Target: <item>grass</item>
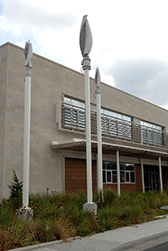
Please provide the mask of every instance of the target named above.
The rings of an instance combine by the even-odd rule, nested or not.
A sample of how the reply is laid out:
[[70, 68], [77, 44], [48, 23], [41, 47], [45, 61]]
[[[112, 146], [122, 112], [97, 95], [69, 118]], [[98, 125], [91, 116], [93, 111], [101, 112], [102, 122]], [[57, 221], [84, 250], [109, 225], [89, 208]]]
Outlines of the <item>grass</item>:
[[144, 193], [140, 192], [125, 192], [121, 194], [121, 197], [118, 197], [116, 192], [110, 189], [106, 189], [104, 192], [104, 200], [100, 200], [98, 194], [94, 193], [94, 201], [97, 201], [98, 209], [97, 217], [95, 217], [91, 214], [87, 212], [83, 212], [83, 205], [86, 201], [86, 193], [81, 191], [77, 194], [70, 194], [56, 193], [49, 196], [45, 195], [30, 195], [30, 206], [33, 210], [34, 218], [32, 222], [28, 222], [21, 219], [17, 219], [16, 214], [16, 204], [10, 200], [3, 200], [0, 209], [0, 251], [7, 250], [13, 248], [18, 247], [56, 240], [62, 239], [66, 240], [67, 238], [80, 235], [81, 236], [85, 236], [104, 231], [134, 224], [139, 224], [154, 219], [154, 216], [159, 215], [164, 213], [164, 210], [160, 210], [161, 205], [162, 206], [168, 205], [168, 195], [166, 191], [162, 193], [156, 191]]

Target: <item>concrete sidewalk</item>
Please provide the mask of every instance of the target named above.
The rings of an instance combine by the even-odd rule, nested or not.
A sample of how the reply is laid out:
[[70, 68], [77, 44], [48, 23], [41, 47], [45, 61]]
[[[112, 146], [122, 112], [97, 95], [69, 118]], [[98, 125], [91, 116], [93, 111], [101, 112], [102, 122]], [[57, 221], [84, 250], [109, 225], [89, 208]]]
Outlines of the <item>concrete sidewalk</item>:
[[78, 238], [75, 240], [66, 243], [62, 241], [58, 241], [31, 246], [17, 249], [13, 249], [13, 251], [28, 251], [32, 250], [41, 251], [53, 251], [51, 250], [60, 251], [123, 251], [127, 250], [130, 251], [141, 250], [141, 251], [168, 241], [168, 215], [166, 218], [160, 219], [153, 221], [145, 223], [127, 227], [120, 228], [115, 230], [111, 230], [106, 232], [93, 235], [89, 237], [82, 238]]

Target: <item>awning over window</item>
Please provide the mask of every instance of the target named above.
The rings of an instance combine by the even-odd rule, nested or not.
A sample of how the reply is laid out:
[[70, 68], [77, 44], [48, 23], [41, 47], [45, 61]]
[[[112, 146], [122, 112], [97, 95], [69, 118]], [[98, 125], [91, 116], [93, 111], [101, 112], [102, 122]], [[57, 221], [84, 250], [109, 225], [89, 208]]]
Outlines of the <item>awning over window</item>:
[[[163, 157], [161, 158], [168, 161], [168, 152], [164, 149], [156, 150], [145, 148], [145, 145], [142, 146], [142, 148], [138, 147], [127, 146], [125, 145], [102, 142], [102, 150], [103, 154], [112, 154], [116, 152], [116, 151], [120, 151], [124, 156], [129, 156], [143, 158], [154, 158]], [[51, 143], [53, 149], [61, 149], [68, 150], [81, 151], [85, 151], [86, 149], [86, 140], [84, 139], [73, 138], [73, 139], [65, 141], [53, 141], [52, 144]], [[92, 147], [92, 152], [96, 153], [97, 151], [97, 141], [91, 141]]]

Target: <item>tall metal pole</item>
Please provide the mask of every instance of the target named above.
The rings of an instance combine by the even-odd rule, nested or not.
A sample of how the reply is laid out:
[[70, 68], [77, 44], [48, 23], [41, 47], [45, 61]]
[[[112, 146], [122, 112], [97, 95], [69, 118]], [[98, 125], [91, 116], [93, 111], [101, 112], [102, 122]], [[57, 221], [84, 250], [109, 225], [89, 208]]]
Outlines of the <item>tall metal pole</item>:
[[98, 68], [97, 67], [95, 77], [95, 81], [96, 87], [97, 87], [95, 92], [96, 96], [97, 108], [97, 149], [98, 147], [97, 156], [97, 188], [98, 192], [103, 192], [103, 186], [102, 169], [102, 141], [101, 124], [101, 98], [100, 81], [100, 73]]
[[159, 157], [159, 170], [160, 184], [160, 188], [162, 194], [163, 192], [163, 187], [162, 174], [162, 170], [161, 161], [161, 157]]
[[23, 159], [23, 190], [22, 203], [22, 207], [18, 210], [17, 211], [17, 217], [30, 221], [33, 219], [33, 211], [34, 210], [29, 207], [29, 173], [30, 153], [30, 123], [31, 103], [31, 69], [32, 67], [31, 62], [31, 58], [33, 54], [32, 45], [29, 40], [25, 46], [25, 94], [24, 115], [24, 138]]
[[30, 153], [30, 122], [31, 102], [31, 67], [32, 69], [31, 60], [30, 62], [32, 55], [32, 44], [28, 41], [27, 43], [26, 41], [25, 52], [25, 61], [26, 59], [25, 68], [25, 98], [24, 117], [24, 142], [23, 165], [23, 195], [22, 204], [23, 208], [30, 208], [28, 207], [29, 203], [29, 173]]
[[92, 164], [91, 145], [91, 128], [90, 109], [90, 87], [89, 70], [91, 69], [90, 64], [90, 59], [88, 58], [84, 58], [83, 63], [83, 69], [85, 72], [85, 103], [86, 121], [86, 152], [87, 166], [86, 164], [87, 170], [87, 203], [92, 203]]
[[141, 169], [142, 183], [142, 189], [143, 193], [145, 193], [145, 189], [144, 178], [144, 170], [143, 159], [141, 159]]
[[[29, 203], [28, 201], [29, 189], [29, 165], [30, 159], [29, 161], [30, 155], [30, 117], [31, 99], [31, 76], [25, 75], [25, 98], [24, 117], [24, 146], [23, 165], [23, 203], [23, 207], [27, 208]], [[25, 73], [27, 74], [29, 72], [31, 74], [31, 70], [29, 71], [29, 69], [26, 69], [27, 72]]]
[[117, 164], [116, 162], [117, 166], [117, 184], [118, 196], [119, 198], [121, 193], [120, 190], [120, 168], [119, 155], [119, 151], [116, 152], [116, 156]]
[[83, 70], [85, 71], [85, 104], [86, 124], [86, 159], [87, 179], [87, 201], [88, 202], [83, 205], [83, 210], [86, 210], [91, 212], [95, 214], [96, 216], [97, 212], [97, 206], [92, 200], [92, 165], [91, 144], [91, 129], [90, 108], [90, 87], [89, 70], [91, 69], [90, 62], [89, 54], [91, 50], [92, 46], [92, 36], [90, 27], [87, 19], [87, 15], [84, 15], [82, 21], [80, 31], [80, 38], [79, 43], [80, 41], [80, 47], [83, 58], [82, 63]]

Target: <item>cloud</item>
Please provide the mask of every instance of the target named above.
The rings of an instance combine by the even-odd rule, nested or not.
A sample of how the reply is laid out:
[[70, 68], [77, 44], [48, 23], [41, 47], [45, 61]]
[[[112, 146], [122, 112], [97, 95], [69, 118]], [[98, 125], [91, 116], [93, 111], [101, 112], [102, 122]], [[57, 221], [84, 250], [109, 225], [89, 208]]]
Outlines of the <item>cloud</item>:
[[[17, 25], [22, 29], [26, 29], [34, 27], [42, 29], [49, 28], [56, 30], [64, 29], [64, 28], [73, 26], [75, 24], [76, 20], [76, 16], [71, 14], [64, 11], [60, 13], [52, 13], [48, 11], [48, 9], [41, 5], [36, 5], [32, 6], [33, 2], [29, 1], [11, 0], [5, 1], [3, 0], [4, 5], [3, 10], [3, 14], [6, 20], [12, 24], [13, 25]], [[51, 6], [50, 9], [52, 9]]]
[[154, 59], [120, 59], [115, 62], [110, 68], [104, 70], [106, 74], [110, 75], [114, 78], [115, 87], [132, 94], [136, 96], [158, 105], [164, 106], [168, 105], [167, 92], [168, 94], [168, 64], [166, 61]]
[[[71, 66], [66, 63], [67, 54], [70, 59], [74, 55], [75, 45], [78, 49], [79, 45], [79, 27], [78, 27], [80, 23], [79, 18], [76, 14], [68, 10], [68, 7], [73, 4], [71, 2], [62, 0], [61, 2], [56, 0], [55, 1], [51, 0], [46, 1], [42, 0], [41, 1], [37, 0], [23, 0], [25, 1], [17, 0], [2, 0], [3, 6], [3, 15], [0, 16], [0, 39], [1, 43], [6, 42], [5, 39], [16, 44], [24, 44], [29, 38], [32, 43], [34, 52], [66, 65], [73, 68], [74, 67], [73, 63]], [[12, 33], [12, 38], [10, 41], [11, 35]]]
[[21, 34], [21, 32], [18, 26], [14, 24], [12, 25], [2, 16], [0, 16], [0, 32], [1, 36], [6, 36], [8, 33], [8, 37], [15, 36], [16, 38], [20, 36]]
[[3, 5], [0, 5], [1, 10], [0, 15], [0, 45], [8, 41], [23, 47], [25, 43], [29, 38], [33, 46], [33, 52], [46, 57], [73, 69], [80, 71], [82, 57], [79, 46], [79, 32], [83, 14], [88, 14], [88, 19], [91, 27], [93, 38], [93, 46], [90, 55], [92, 68], [89, 75], [94, 78], [95, 74], [95, 69], [99, 66], [102, 82], [115, 86], [120, 89], [159, 105], [168, 107], [167, 97], [168, 69], [168, 59], [166, 54], [168, 39], [166, 32], [168, 20], [167, 9], [167, 0], [158, 1], [134, 0], [105, 0], [102, 2], [85, 0], [84, 4], [81, 0], [23, 0], [0, 0]]

